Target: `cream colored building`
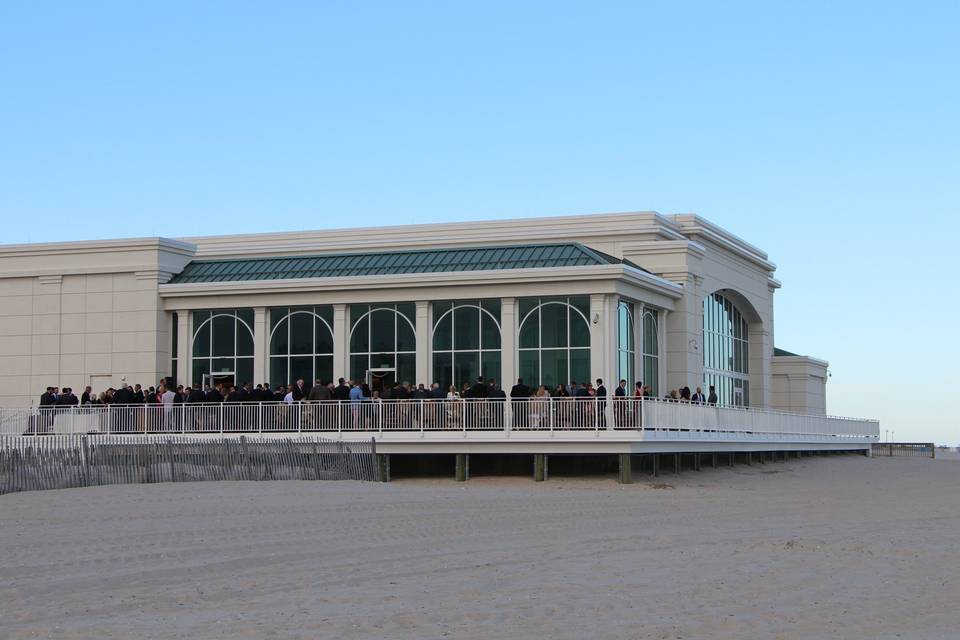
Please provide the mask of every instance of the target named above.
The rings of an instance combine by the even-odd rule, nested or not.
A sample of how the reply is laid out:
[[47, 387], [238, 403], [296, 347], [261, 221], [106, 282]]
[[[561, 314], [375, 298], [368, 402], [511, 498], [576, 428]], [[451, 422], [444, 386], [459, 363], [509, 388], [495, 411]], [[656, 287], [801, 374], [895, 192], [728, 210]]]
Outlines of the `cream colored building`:
[[365, 378], [378, 385], [394, 380], [458, 385], [479, 375], [511, 385], [519, 375], [530, 385], [603, 379], [611, 394], [619, 378], [650, 384], [659, 396], [679, 387], [716, 385], [721, 403], [823, 413], [827, 362], [791, 354], [775, 355], [773, 299], [778, 287], [773, 264], [762, 250], [694, 214], [629, 213], [270, 234], [9, 245], [0, 247], [0, 405], [30, 406], [48, 385], [99, 390], [125, 382], [151, 385], [170, 375], [183, 385], [214, 380], [277, 384], [297, 379]]

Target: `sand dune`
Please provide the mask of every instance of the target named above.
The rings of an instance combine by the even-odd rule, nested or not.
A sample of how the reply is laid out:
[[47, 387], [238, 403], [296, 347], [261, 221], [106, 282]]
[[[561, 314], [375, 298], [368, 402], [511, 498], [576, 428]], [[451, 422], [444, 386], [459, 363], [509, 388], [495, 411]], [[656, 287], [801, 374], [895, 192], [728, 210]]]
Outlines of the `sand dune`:
[[556, 479], [539, 485], [522, 478], [400, 481], [388, 484], [341, 482], [208, 483], [122, 486], [15, 494], [0, 497], [0, 638], [895, 638], [958, 638], [960, 629], [960, 461], [842, 457], [710, 470], [621, 487], [610, 479]]

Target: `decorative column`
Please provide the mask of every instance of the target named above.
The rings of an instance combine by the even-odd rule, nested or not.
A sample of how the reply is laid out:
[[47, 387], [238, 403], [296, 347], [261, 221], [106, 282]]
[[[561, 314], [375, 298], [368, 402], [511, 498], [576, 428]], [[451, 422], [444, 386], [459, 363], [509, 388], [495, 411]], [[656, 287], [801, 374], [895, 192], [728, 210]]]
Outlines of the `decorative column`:
[[430, 332], [429, 301], [416, 301], [416, 380], [410, 380], [411, 384], [422, 382], [428, 387], [433, 382], [429, 379], [430, 373]]
[[611, 381], [611, 370], [610, 363], [614, 361], [617, 334], [616, 327], [616, 315], [615, 308], [611, 312], [611, 305], [615, 303], [616, 296], [604, 294], [595, 294], [590, 296], [590, 315], [588, 319], [590, 323], [591, 382], [598, 378], [603, 378], [605, 385], [609, 385]]
[[[516, 298], [501, 298], [501, 365], [500, 382], [503, 389], [509, 394], [510, 389], [516, 382], [517, 377], [516, 320]], [[536, 383], [536, 381], [525, 381], [526, 384]]]
[[334, 383], [339, 377], [349, 378], [350, 374], [349, 361], [349, 329], [347, 315], [347, 305], [343, 303], [338, 303], [333, 305], [333, 351], [334, 355], [333, 360], [333, 373]]
[[[255, 307], [254, 310], [254, 375], [254, 383], [267, 381], [275, 385], [277, 381], [270, 381], [268, 377], [269, 373], [269, 361], [268, 357], [269, 349], [269, 331], [266, 318], [266, 307]], [[236, 383], [240, 384], [240, 380]]]
[[192, 365], [190, 358], [192, 352], [191, 345], [190, 318], [191, 310], [182, 309], [177, 311], [177, 326], [172, 329], [177, 332], [177, 354], [176, 354], [178, 365], [178, 384], [192, 384]]

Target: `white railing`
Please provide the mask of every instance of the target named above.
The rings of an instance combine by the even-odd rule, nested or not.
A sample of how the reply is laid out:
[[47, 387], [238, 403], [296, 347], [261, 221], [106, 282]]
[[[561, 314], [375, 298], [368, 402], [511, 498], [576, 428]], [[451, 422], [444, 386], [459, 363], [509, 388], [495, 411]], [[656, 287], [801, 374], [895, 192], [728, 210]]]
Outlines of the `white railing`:
[[501, 432], [508, 435], [512, 432], [601, 432], [629, 430], [642, 432], [644, 439], [800, 440], [857, 439], [876, 442], [879, 438], [879, 422], [868, 420], [637, 398], [568, 398], [417, 400], [293, 403], [233, 403], [154, 405], [91, 405], [80, 407], [0, 408], [0, 435], [31, 435], [81, 433], [132, 434], [157, 433], [203, 433], [338, 432], [388, 433], [393, 432]]

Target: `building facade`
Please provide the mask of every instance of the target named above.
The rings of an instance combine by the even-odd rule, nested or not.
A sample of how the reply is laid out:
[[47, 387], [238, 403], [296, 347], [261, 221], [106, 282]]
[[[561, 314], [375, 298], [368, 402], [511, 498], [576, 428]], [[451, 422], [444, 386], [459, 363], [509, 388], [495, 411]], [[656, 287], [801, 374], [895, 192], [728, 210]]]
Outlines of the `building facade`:
[[366, 379], [373, 387], [395, 381], [459, 386], [480, 376], [510, 385], [520, 376], [530, 385], [604, 380], [611, 391], [619, 379], [647, 384], [659, 397], [680, 387], [715, 386], [721, 404], [823, 413], [826, 362], [774, 350], [774, 265], [763, 251], [694, 214], [627, 213], [363, 229], [169, 239], [161, 238], [0, 246], [0, 404], [29, 407], [49, 385], [102, 389], [125, 382], [152, 385], [165, 376], [189, 385], [220, 381], [276, 384], [302, 380]]

